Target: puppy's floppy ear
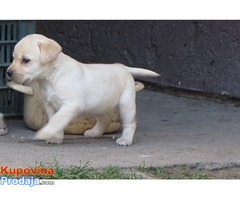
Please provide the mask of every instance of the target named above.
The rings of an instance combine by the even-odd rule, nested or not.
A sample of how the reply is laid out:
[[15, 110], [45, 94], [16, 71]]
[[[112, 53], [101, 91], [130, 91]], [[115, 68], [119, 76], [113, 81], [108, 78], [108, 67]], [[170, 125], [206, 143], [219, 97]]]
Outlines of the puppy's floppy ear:
[[51, 39], [47, 39], [47, 40], [42, 41], [44, 42], [39, 42], [40, 54], [41, 52], [40, 56], [40, 60], [42, 64], [50, 62], [54, 60], [55, 60], [62, 50], [62, 47], [55, 41]]

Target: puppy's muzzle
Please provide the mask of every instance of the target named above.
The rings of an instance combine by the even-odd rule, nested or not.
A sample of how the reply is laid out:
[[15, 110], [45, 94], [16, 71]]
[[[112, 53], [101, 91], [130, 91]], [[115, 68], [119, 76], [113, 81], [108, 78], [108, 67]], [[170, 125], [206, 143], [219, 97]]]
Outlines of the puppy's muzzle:
[[11, 78], [13, 74], [13, 71], [8, 69], [7, 72], [8, 79], [9, 78]]

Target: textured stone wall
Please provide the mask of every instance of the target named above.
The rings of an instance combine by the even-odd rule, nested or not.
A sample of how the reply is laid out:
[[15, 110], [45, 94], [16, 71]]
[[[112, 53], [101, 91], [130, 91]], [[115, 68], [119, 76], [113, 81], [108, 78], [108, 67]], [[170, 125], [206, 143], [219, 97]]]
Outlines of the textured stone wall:
[[92, 63], [102, 62], [103, 63], [110, 63], [119, 62], [129, 66], [146, 68], [161, 73], [161, 77], [146, 80], [162, 86], [166, 86], [221, 95], [221, 94], [233, 97], [240, 98], [240, 59], [239, 55], [240, 49], [240, 21], [170, 21], [154, 20], [152, 21], [145, 20], [141, 21], [37, 21], [36, 27], [37, 33], [41, 33], [58, 41], [63, 46], [63, 51], [81, 62]]

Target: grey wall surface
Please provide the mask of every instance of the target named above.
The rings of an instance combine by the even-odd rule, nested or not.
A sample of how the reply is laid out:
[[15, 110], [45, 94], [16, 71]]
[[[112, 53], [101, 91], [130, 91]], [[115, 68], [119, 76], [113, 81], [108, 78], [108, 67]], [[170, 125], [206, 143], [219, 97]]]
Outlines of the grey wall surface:
[[161, 73], [162, 77], [147, 80], [158, 85], [184, 89], [189, 90], [203, 92], [240, 98], [240, 59], [239, 55], [240, 49], [240, 21], [154, 21], [136, 21], [37, 21], [36, 29], [37, 33], [41, 33], [58, 41], [62, 46], [65, 53], [82, 62], [91, 63], [110, 63], [119, 62], [134, 67], [143, 67]]

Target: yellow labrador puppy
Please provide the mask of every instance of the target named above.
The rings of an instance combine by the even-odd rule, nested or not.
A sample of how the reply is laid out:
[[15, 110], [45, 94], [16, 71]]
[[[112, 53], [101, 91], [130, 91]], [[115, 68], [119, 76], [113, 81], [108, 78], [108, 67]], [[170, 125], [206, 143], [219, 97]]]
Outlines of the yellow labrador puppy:
[[81, 63], [64, 54], [61, 47], [57, 42], [42, 35], [36, 34], [32, 34], [22, 38], [16, 45], [13, 54], [14, 59], [7, 71], [7, 76], [14, 82], [22, 84], [26, 82], [37, 81], [39, 82], [40, 91], [44, 97], [46, 110], [49, 118], [48, 123], [36, 133], [36, 138], [44, 140], [49, 143], [62, 143], [64, 135], [63, 129], [71, 120], [77, 116], [83, 116], [88, 115], [95, 116], [97, 123], [91, 130], [88, 130], [83, 134], [88, 137], [100, 137], [110, 122], [108, 112], [118, 105], [122, 123], [123, 131], [122, 136], [115, 142], [121, 146], [126, 146], [132, 144], [136, 126], [136, 111], [135, 96], [136, 94], [133, 76], [138, 76], [155, 77], [160, 75], [152, 71], [144, 69], [127, 67], [121, 64], [87, 64]]

